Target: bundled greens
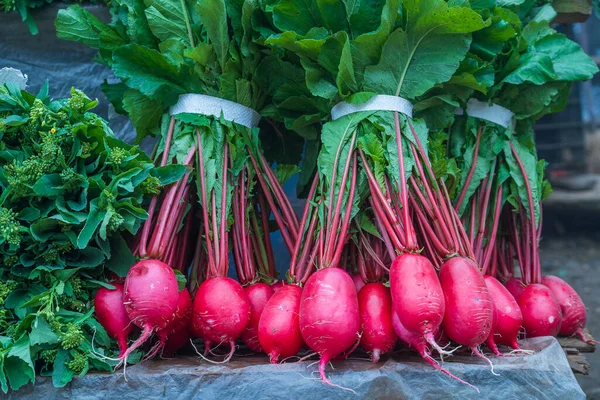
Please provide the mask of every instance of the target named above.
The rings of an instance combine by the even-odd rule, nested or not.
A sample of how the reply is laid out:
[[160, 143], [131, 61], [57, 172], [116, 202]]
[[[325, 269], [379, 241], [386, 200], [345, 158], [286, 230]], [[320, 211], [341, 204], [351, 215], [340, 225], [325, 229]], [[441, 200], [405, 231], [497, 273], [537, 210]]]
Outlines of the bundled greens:
[[[230, 305], [248, 306], [241, 284], [226, 278], [229, 270], [229, 253], [232, 249], [240, 282], [247, 287], [262, 280], [269, 283], [276, 279], [273, 251], [269, 238], [271, 213], [289, 251], [294, 249], [298, 233], [298, 222], [279, 180], [296, 172], [295, 166], [279, 165], [279, 174], [273, 172], [262, 151], [256, 125], [244, 120], [244, 113], [254, 115], [268, 104], [269, 95], [255, 78], [267, 55], [263, 48], [252, 40], [252, 17], [258, 10], [258, 3], [219, 0], [188, 3], [168, 0], [159, 0], [143, 4], [116, 1], [112, 6], [113, 21], [106, 25], [76, 5], [60, 12], [56, 24], [58, 36], [99, 48], [99, 58], [123, 81], [115, 85], [105, 85], [104, 90], [117, 109], [129, 115], [141, 140], [148, 134], [161, 134], [155, 153], [155, 162], [161, 165], [178, 164], [188, 167], [184, 177], [153, 198], [143, 230], [134, 243], [134, 253], [142, 259], [161, 260], [189, 276], [189, 287], [196, 295], [193, 325], [206, 334], [206, 340], [231, 346], [230, 357], [235, 349], [235, 339], [242, 331], [221, 330], [233, 326], [244, 329], [247, 322], [243, 309], [235, 318], [221, 309], [217, 312], [210, 300], [218, 298]], [[187, 101], [201, 107], [215, 108], [219, 111], [194, 111], [181, 105]], [[136, 348], [152, 333], [144, 325], [145, 333], [129, 350]], [[231, 326], [216, 318], [209, 318], [216, 313], [231, 321]], [[217, 286], [227, 298], [216, 297]]]
[[[9, 386], [15, 390], [33, 380], [36, 372], [51, 376], [56, 386], [65, 386], [75, 374], [85, 374], [89, 368], [110, 371], [110, 363], [102, 354], [111, 355], [114, 344], [94, 318], [90, 302], [93, 290], [106, 285], [107, 275], [125, 276], [134, 260], [125, 240], [137, 232], [147, 215], [145, 210], [150, 196], [159, 190], [160, 186], [176, 179], [179, 172], [169, 168], [157, 169], [140, 150], [114, 138], [105, 121], [90, 111], [98, 103], [89, 99], [80, 91], [73, 89], [69, 99], [53, 100], [49, 97], [47, 83], [37, 95], [23, 91], [14, 83], [0, 85], [0, 298], [0, 335], [2, 347], [0, 351], [0, 382], [5, 393]], [[95, 335], [95, 351], [91, 352], [93, 335]]]
[[[496, 35], [492, 30], [474, 38], [469, 57], [480, 61], [481, 70], [493, 67], [488, 83], [481, 81], [473, 96], [477, 100], [501, 105], [511, 110], [517, 123], [507, 127], [479, 118], [467, 116], [457, 117], [450, 130], [449, 146], [450, 154], [462, 170], [456, 202], [457, 211], [462, 215], [477, 256], [483, 270], [492, 273], [492, 268], [498, 268], [498, 259], [493, 254], [498, 230], [506, 232], [509, 228], [500, 216], [506, 202], [522, 218], [521, 224], [532, 223], [532, 231], [537, 231], [541, 221], [541, 202], [550, 192], [549, 184], [543, 179], [544, 161], [538, 161], [534, 146], [532, 129], [533, 123], [547, 113], [560, 111], [566, 104], [571, 82], [589, 79], [598, 71], [597, 65], [576, 44], [550, 27], [550, 23], [557, 13], [547, 4], [524, 26], [515, 14], [506, 9], [485, 10], [494, 14]], [[537, 239], [528, 240], [523, 246], [533, 252], [532, 259], [537, 258]], [[529, 263], [519, 256], [524, 277]], [[537, 264], [538, 277], [533, 279], [540, 281], [542, 275]], [[502, 263], [513, 264], [507, 257]], [[512, 277], [510, 272], [505, 279]]]

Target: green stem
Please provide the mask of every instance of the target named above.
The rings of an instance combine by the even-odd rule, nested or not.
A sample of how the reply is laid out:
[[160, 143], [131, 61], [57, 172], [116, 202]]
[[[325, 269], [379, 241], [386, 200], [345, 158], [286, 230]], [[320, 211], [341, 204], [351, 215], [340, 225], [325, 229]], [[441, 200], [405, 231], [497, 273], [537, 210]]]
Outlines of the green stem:
[[188, 34], [188, 39], [189, 37], [191, 47], [195, 47], [193, 36], [193, 32], [191, 26], [185, 0], [181, 0], [182, 11], [185, 19], [186, 27]]

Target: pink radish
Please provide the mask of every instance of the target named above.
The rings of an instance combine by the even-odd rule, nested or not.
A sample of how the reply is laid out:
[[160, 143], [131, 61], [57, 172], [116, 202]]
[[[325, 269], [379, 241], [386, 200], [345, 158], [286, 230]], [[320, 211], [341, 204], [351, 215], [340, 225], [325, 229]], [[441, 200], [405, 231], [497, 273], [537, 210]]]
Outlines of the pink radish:
[[361, 289], [365, 286], [365, 283], [361, 276], [361, 274], [355, 274], [351, 276], [353, 277], [352, 278], [356, 288], [356, 292], [359, 293]]
[[520, 295], [523, 291], [525, 287], [525, 286], [520, 278], [513, 278], [509, 280], [505, 283], [505, 288], [509, 291], [515, 300], [519, 300], [518, 299]]
[[120, 358], [122, 363], [126, 364], [128, 356], [150, 338], [153, 333], [166, 327], [172, 319], [178, 303], [178, 286], [176, 277], [172, 269], [166, 264], [157, 260], [148, 259], [140, 261], [131, 268], [125, 280], [123, 301], [127, 314], [133, 323], [142, 329], [142, 334], [125, 352]]
[[557, 336], [561, 327], [562, 319], [561, 308], [556, 298], [552, 293], [549, 288], [541, 284], [530, 284], [524, 289], [519, 298], [518, 301], [523, 317], [523, 325], [526, 337], [549, 336]]
[[330, 360], [358, 343], [360, 324], [358, 301], [354, 282], [347, 272], [339, 268], [329, 267], [320, 270], [312, 274], [308, 279], [302, 293], [300, 305], [300, 317], [299, 321], [301, 333], [305, 342], [309, 347], [320, 355], [319, 370], [322, 380], [327, 384], [332, 385], [325, 375], [325, 367]]
[[273, 293], [277, 292], [280, 289], [287, 284], [282, 280], [279, 280], [271, 284], [272, 290], [273, 288]]
[[390, 286], [393, 305], [404, 327], [413, 333], [421, 335], [427, 342], [439, 352], [446, 353], [435, 341], [434, 335], [439, 329], [444, 317], [445, 309], [444, 293], [432, 263], [425, 257], [417, 254], [405, 253], [395, 258], [390, 269]]
[[492, 318], [492, 323], [490, 332], [485, 342], [488, 347], [495, 355], [500, 356], [504, 356], [499, 350], [497, 345], [495, 341], [495, 333], [497, 328], [498, 322], [498, 313], [494, 303], [491, 300], [492, 313], [493, 317]]
[[365, 350], [371, 354], [371, 358], [373, 362], [378, 362], [381, 354], [387, 353], [392, 350], [397, 340], [392, 324], [392, 301], [389, 289], [381, 283], [369, 283], [364, 286], [358, 294], [358, 300], [362, 333], [360, 344]]
[[271, 363], [277, 363], [279, 360], [294, 356], [298, 353], [304, 344], [300, 330], [299, 321], [300, 300], [302, 293], [302, 289], [296, 285], [285, 285], [272, 296], [267, 303], [262, 313], [258, 326], [258, 336], [262, 349], [269, 355]]
[[[431, 357], [431, 353], [423, 336], [415, 334], [411, 332], [403, 326], [398, 315], [395, 311], [392, 311], [392, 322], [394, 330], [400, 340], [416, 350], [420, 354], [423, 359], [436, 369], [440, 371], [455, 380], [468, 386], [473, 388], [479, 392], [477, 388], [467, 382], [460, 379], [444, 368], [440, 366], [440, 364]], [[438, 334], [434, 331], [434, 335]]]
[[212, 346], [212, 342], [208, 339], [202, 330], [201, 321], [197, 320], [192, 316], [192, 320], [188, 326], [188, 330], [190, 334], [191, 338], [197, 337], [202, 339], [204, 346], [204, 355], [206, 356], [209, 352]]
[[94, 298], [94, 304], [96, 317], [98, 321], [111, 337], [117, 340], [120, 350], [119, 357], [123, 356], [127, 348], [127, 337], [132, 329], [131, 321], [128, 316], [122, 299], [124, 290], [123, 284], [117, 283], [111, 283], [116, 288], [112, 290], [102, 287], [98, 290]]
[[478, 356], [487, 360], [483, 354], [478, 350], [478, 346], [485, 342], [491, 332], [493, 320], [493, 311], [490, 296], [483, 277], [476, 264], [472, 260], [462, 257], [455, 257], [443, 262], [440, 274], [440, 282], [444, 292], [446, 308], [444, 319], [444, 330], [453, 341], [467, 346]]
[[[157, 335], [159, 339], [159, 343], [155, 347], [151, 353], [144, 358], [148, 359], [153, 357], [164, 349], [169, 340], [172, 335], [178, 334], [182, 331], [187, 331], [189, 325], [192, 318], [192, 300], [189, 291], [185, 288], [179, 292], [177, 307], [168, 325], [164, 328], [157, 331]], [[171, 348], [176, 347], [172, 345]]]
[[495, 342], [511, 346], [514, 350], [521, 350], [516, 340], [523, 321], [521, 310], [517, 302], [507, 288], [501, 284], [498, 280], [491, 276], [486, 275], [484, 278], [489, 293], [496, 310], [497, 322], [495, 330], [493, 332]]
[[250, 303], [247, 294], [238, 282], [228, 277], [216, 277], [204, 281], [198, 289], [193, 306], [193, 315], [194, 323], [198, 325], [208, 340], [218, 343], [229, 343], [232, 352], [226, 357], [229, 361], [235, 350], [235, 340], [242, 334], [250, 319]]
[[585, 342], [590, 343], [595, 343], [595, 340], [586, 338], [583, 329], [585, 326], [587, 317], [584, 303], [576, 291], [566, 282], [560, 278], [555, 276], [547, 275], [542, 278], [542, 284], [549, 288], [556, 298], [561, 308], [562, 316], [562, 322], [559, 334], [569, 336], [576, 334]]
[[262, 352], [263, 350], [260, 345], [258, 334], [258, 326], [261, 315], [268, 301], [273, 294], [273, 290], [270, 285], [263, 283], [256, 283], [244, 289], [250, 302], [251, 315], [247, 326], [241, 336], [242, 339], [248, 348], [256, 352]]

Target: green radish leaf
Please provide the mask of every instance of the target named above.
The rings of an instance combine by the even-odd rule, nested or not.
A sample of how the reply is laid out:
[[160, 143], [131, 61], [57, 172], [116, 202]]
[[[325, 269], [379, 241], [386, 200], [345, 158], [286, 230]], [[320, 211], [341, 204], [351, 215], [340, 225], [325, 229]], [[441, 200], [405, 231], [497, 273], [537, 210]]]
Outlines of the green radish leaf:
[[300, 168], [296, 165], [283, 164], [279, 164], [274, 172], [278, 182], [282, 185], [294, 175], [300, 172]]
[[412, 99], [423, 94], [435, 85], [449, 80], [468, 51], [471, 40], [469, 33], [483, 28], [485, 24], [477, 13], [467, 7], [450, 7], [442, 0], [411, 0], [402, 4], [406, 10], [407, 25], [405, 29], [399, 28], [390, 35], [383, 47], [379, 65], [367, 67], [365, 73], [365, 89], [382, 94], [398, 95], [407, 98]]
[[273, 21], [276, 26], [283, 31], [293, 31], [301, 35], [306, 35], [311, 28], [323, 26], [320, 12], [317, 1], [303, 0], [281, 0], [273, 8]]
[[32, 326], [32, 330], [30, 334], [31, 345], [48, 344], [52, 345], [58, 343], [58, 336], [51, 328], [44, 316], [38, 316]]
[[10, 386], [13, 390], [17, 390], [35, 379], [35, 371], [31, 356], [29, 336], [23, 335], [11, 346], [9, 352], [4, 357], [4, 370]]
[[176, 276], [178, 284], [178, 290], [181, 291], [186, 287], [187, 280], [184, 274], [178, 270], [174, 270], [174, 272]]
[[[189, 44], [189, 38], [186, 26], [190, 23], [185, 11], [182, 7], [186, 2], [170, 0], [151, 0], [146, 3], [148, 7], [144, 10], [148, 26], [156, 38], [162, 41], [173, 39]], [[144, 18], [139, 19], [144, 21]]]
[[[186, 92], [184, 88], [178, 85], [176, 80], [180, 73], [178, 69], [170, 63], [168, 59], [162, 54], [155, 50], [134, 44], [130, 44], [121, 47], [114, 52], [113, 59], [114, 57], [113, 70], [115, 75], [124, 80], [127, 85], [153, 100], [161, 101], [165, 104], [172, 104], [177, 100], [177, 96]], [[127, 111], [127, 105], [123, 106]]]
[[52, 382], [54, 387], [61, 388], [67, 385], [72, 379], [75, 373], [67, 367], [68, 361], [70, 361], [71, 357], [68, 351], [63, 349], [59, 349], [56, 356], [54, 363], [52, 375]]
[[230, 39], [229, 39], [226, 13], [225, 8], [225, 2], [222, 0], [206, 0], [197, 3], [196, 8], [205, 27], [209, 41], [212, 45], [220, 65], [221, 71], [225, 71], [226, 60]]
[[121, 277], [125, 277], [129, 271], [131, 267], [135, 264], [136, 260], [124, 239], [121, 235], [112, 235], [109, 240], [111, 249], [111, 256], [105, 263], [106, 268]]
[[114, 30], [88, 11], [77, 5], [73, 5], [64, 10], [59, 10], [55, 24], [57, 32], [57, 36], [62, 39], [78, 42], [90, 47], [98, 49], [105, 49], [113, 50], [125, 44], [123, 38]]

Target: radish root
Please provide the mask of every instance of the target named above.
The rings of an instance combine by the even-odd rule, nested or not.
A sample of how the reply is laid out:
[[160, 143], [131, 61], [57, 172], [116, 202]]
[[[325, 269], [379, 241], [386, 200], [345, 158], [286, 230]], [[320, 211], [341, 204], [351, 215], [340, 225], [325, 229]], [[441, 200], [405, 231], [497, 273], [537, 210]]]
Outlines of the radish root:
[[491, 369], [491, 373], [495, 376], [500, 376], [500, 374], [496, 373], [494, 370], [494, 366], [490, 359], [485, 356], [477, 347], [471, 347], [472, 352], [478, 357], [484, 360], [488, 363], [489, 363]]

